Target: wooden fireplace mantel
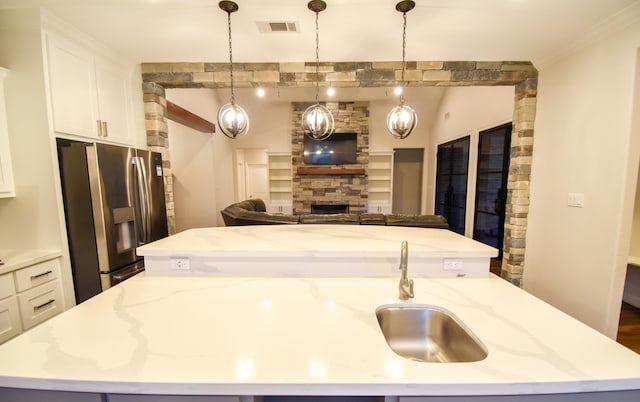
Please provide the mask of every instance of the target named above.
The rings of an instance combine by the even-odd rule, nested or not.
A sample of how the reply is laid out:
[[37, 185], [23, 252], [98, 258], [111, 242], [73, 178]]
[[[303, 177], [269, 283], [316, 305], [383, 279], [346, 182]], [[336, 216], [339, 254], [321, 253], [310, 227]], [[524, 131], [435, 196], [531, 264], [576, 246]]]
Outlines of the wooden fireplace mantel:
[[365, 175], [365, 168], [341, 168], [319, 167], [297, 167], [297, 175]]

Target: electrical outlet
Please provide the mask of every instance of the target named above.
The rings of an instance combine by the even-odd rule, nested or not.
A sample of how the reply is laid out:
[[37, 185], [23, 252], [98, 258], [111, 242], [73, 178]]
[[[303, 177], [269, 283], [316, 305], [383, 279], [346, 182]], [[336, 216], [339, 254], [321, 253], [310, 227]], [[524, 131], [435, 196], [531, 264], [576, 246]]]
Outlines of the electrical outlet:
[[443, 262], [443, 269], [446, 271], [461, 271], [463, 268], [463, 260], [461, 259], [447, 259], [445, 258]]
[[189, 270], [190, 268], [190, 262], [189, 258], [184, 257], [186, 258], [172, 258], [171, 261], [171, 266], [172, 270]]

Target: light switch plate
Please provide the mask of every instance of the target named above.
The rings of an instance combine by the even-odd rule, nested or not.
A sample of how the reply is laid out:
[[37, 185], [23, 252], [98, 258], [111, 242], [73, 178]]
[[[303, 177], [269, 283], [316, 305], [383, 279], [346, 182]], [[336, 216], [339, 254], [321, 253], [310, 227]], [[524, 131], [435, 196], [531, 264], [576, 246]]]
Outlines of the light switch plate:
[[583, 208], [584, 206], [585, 198], [584, 193], [568, 193], [568, 198], [567, 205], [570, 207], [574, 207]]

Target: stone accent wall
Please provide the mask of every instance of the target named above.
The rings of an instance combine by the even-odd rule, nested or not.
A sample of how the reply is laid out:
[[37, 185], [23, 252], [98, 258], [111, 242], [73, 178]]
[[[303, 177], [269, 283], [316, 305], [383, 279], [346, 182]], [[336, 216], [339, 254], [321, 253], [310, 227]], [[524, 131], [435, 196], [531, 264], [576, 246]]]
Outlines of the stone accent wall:
[[[511, 164], [508, 181], [507, 210], [502, 267], [502, 276], [520, 287], [524, 265], [524, 257], [528, 216], [530, 171], [532, 160], [538, 72], [529, 61], [408, 61], [405, 76], [409, 86], [488, 86], [515, 85]], [[268, 63], [234, 63], [234, 84], [240, 87], [312, 86], [317, 78], [322, 86], [391, 86], [400, 81], [402, 63], [397, 62], [322, 62], [317, 76], [314, 62]], [[230, 81], [227, 63], [142, 63], [142, 73], [145, 86], [151, 84], [166, 88], [227, 88]], [[151, 112], [151, 117], [147, 117], [149, 145], [163, 147], [157, 137], [163, 137], [161, 121]], [[156, 99], [160, 107], [148, 105], [145, 97], [145, 111], [161, 111], [163, 96]]]
[[153, 82], [145, 82], [143, 85], [143, 97], [145, 116], [145, 124], [148, 150], [161, 153], [163, 162], [163, 173], [168, 229], [169, 234], [176, 234], [174, 199], [173, 198], [173, 182], [169, 158], [168, 130], [167, 126], [166, 109], [166, 100], [164, 88], [158, 84]]
[[351, 165], [330, 166], [334, 170], [341, 168], [365, 168], [365, 174], [361, 175], [346, 174], [336, 175], [299, 175], [296, 170], [300, 167], [310, 167], [318, 165], [305, 165], [303, 156], [304, 132], [301, 122], [302, 113], [313, 103], [292, 103], [293, 111], [291, 125], [292, 144], [293, 192], [293, 213], [310, 213], [312, 203], [333, 204], [349, 203], [350, 213], [359, 213], [366, 212], [368, 203], [367, 178], [366, 170], [368, 165], [369, 155], [369, 102], [322, 102], [333, 113], [335, 124], [335, 132], [354, 132], [358, 133], [357, 150], [357, 164]]

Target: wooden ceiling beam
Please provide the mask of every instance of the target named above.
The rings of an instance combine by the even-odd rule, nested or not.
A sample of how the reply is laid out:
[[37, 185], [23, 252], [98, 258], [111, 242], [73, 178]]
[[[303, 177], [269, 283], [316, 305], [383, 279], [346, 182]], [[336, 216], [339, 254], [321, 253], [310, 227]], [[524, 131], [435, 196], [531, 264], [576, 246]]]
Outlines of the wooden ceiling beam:
[[171, 120], [204, 133], [215, 133], [215, 124], [189, 111], [174, 103], [167, 100], [167, 117]]

